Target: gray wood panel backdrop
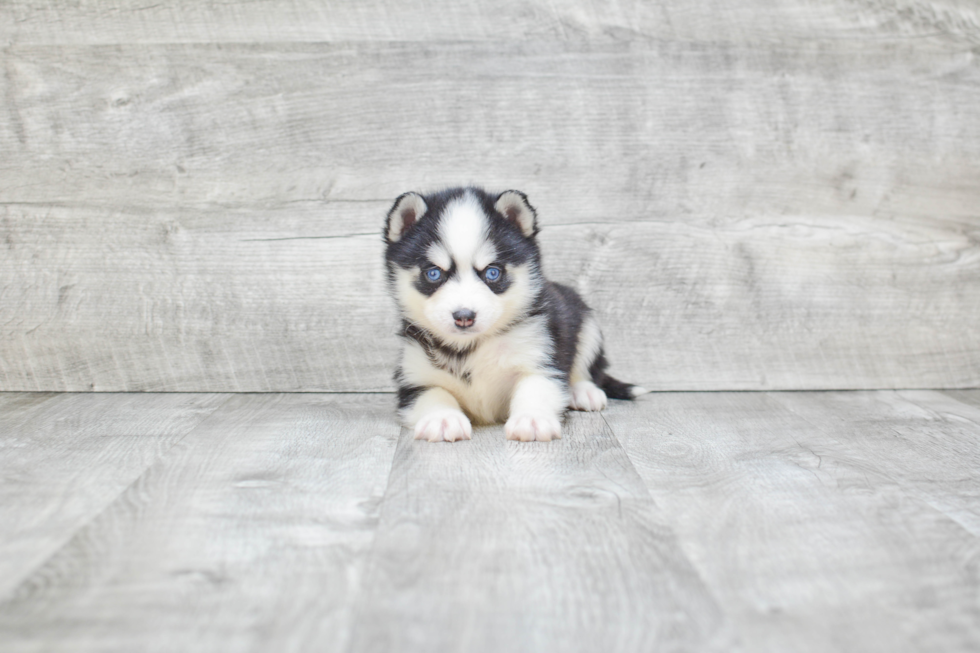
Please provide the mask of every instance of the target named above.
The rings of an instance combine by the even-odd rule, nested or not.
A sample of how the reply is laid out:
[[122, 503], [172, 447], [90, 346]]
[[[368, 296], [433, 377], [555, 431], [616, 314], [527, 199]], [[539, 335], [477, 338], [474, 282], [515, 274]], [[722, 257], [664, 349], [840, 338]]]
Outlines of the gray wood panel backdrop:
[[980, 4], [974, 0], [854, 0], [545, 2], [518, 3], [271, 0], [237, 3], [185, 0], [156, 4], [132, 0], [14, 1], [0, 3], [0, 330], [0, 390], [102, 391], [388, 391], [397, 349], [394, 312], [382, 280], [380, 225], [388, 205], [399, 192], [464, 183], [525, 190], [540, 212], [548, 275], [577, 287], [600, 314], [616, 374], [654, 389], [775, 389], [979, 386], [980, 375]]

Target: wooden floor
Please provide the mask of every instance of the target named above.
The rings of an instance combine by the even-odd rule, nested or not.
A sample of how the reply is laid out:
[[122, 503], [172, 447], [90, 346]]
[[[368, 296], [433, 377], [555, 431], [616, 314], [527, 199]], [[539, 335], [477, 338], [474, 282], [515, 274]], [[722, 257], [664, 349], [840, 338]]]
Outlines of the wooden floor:
[[0, 394], [0, 650], [7, 651], [775, 651], [980, 651], [980, 390], [951, 392], [924, 391], [652, 394], [633, 404], [617, 402], [603, 414], [573, 414], [561, 441], [547, 444], [506, 443], [500, 427], [478, 429], [469, 443], [417, 443], [394, 422], [390, 394]]

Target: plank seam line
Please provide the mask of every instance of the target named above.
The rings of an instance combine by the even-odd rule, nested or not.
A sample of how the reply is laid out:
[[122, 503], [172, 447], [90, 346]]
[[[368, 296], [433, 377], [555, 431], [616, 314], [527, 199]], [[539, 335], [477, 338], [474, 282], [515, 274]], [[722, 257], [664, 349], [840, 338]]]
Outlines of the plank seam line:
[[[210, 391], [184, 390], [176, 391], [172, 390], [164, 391], [117, 391], [111, 390], [101, 391], [81, 390], [61, 391], [39, 390], [0, 390], [0, 394], [52, 394], [53, 396], [82, 394], [119, 395], [127, 394], [142, 395], [163, 395], [167, 394], [180, 395], [227, 395], [231, 396], [246, 395], [289, 395], [294, 394], [301, 395], [305, 394], [314, 395], [395, 395], [396, 391], [390, 390], [366, 391], [353, 390], [349, 391], [322, 391], [318, 390], [302, 391]], [[958, 390], [967, 388], [954, 388]]]
[[[646, 494], [646, 498], [650, 501], [653, 506], [661, 510], [643, 477], [636, 468], [634, 463], [627, 450], [606, 418], [604, 410], [599, 412], [599, 416], [611, 435], [615, 443], [618, 447], [629, 464], [633, 473], [639, 481]], [[622, 487], [622, 485], [609, 477], [602, 470], [597, 468], [600, 474], [605, 478], [616, 485]], [[617, 501], [621, 510], [621, 505], [622, 499], [617, 494]]]
[[[162, 458], [179, 445], [191, 434], [212, 419], [217, 412], [233, 399], [229, 396], [214, 407], [210, 413], [174, 441], [172, 445], [161, 452], [159, 456], [148, 465], [128, 484], [116, 495], [110, 499], [94, 514], [70, 533], [55, 549], [28, 572], [22, 576], [20, 582], [13, 586], [6, 596], [0, 596], [0, 607], [8, 606], [15, 601], [20, 589], [27, 583], [82, 532], [103, 515], [122, 497], [127, 493], [145, 477], [148, 471], [156, 466]], [[199, 393], [220, 395], [224, 393]]]
[[[930, 500], [914, 487], [910, 487], [905, 483], [897, 479], [891, 474], [875, 466], [875, 472], [892, 483], [909, 500], [916, 502], [957, 527], [965, 533], [973, 541], [980, 541], [979, 537], [964, 526], [958, 519], [932, 504]], [[772, 397], [781, 407], [796, 418], [808, 424], [832, 443], [846, 447], [847, 443], [838, 438], [831, 429], [824, 428], [821, 423], [815, 421], [809, 417], [798, 412], [791, 405]], [[800, 443], [793, 435], [788, 433], [789, 436], [800, 449], [808, 452], [822, 461], [824, 457], [817, 454], [810, 448]], [[937, 412], [932, 409], [928, 409], [914, 402], [903, 397], [898, 398], [928, 412]], [[831, 452], [836, 455], [841, 452], [836, 451]], [[815, 476], [816, 470], [810, 470]], [[896, 396], [898, 391], [894, 391]]]
[[[234, 395], [309, 394], [336, 395], [393, 395], [397, 393], [393, 390], [299, 390], [281, 391], [277, 390], [263, 391], [235, 390], [210, 391], [204, 390], [158, 390], [150, 391], [128, 390], [28, 390], [13, 389], [11, 390], [0, 390], [0, 394], [38, 394], [51, 393], [56, 395], [67, 394], [206, 394], [217, 395], [221, 394]], [[747, 389], [702, 389], [650, 390], [645, 396], [653, 396], [661, 394], [736, 393], [821, 393], [901, 391], [980, 391], [980, 386], [954, 386], [952, 387], [916, 387], [832, 388], [769, 388]]]
[[298, 236], [288, 237], [266, 238], [255, 238], [241, 239], [237, 242], [269, 242], [282, 241], [305, 240], [334, 239], [339, 239], [368, 236], [380, 236], [378, 232], [364, 232], [358, 233], [324, 236]]
[[704, 571], [688, 551], [688, 544], [678, 535], [675, 522], [667, 518], [667, 513], [657, 502], [646, 481], [636, 468], [633, 460], [625, 446], [621, 442], [618, 435], [606, 419], [605, 411], [600, 411], [601, 418], [617, 443], [646, 492], [648, 500], [662, 517], [662, 524], [669, 530], [671, 538], [679, 555], [683, 557], [689, 568], [696, 577], [714, 605], [720, 609], [722, 601], [715, 588], [706, 576]]
[[[980, 412], [980, 408], [951, 396], [941, 391], [929, 391], [935, 392], [963, 407], [967, 411], [972, 415], [969, 417], [957, 415], [974, 426], [980, 431], [980, 422], [973, 418], [972, 414]], [[902, 400], [930, 413], [937, 414], [942, 418], [944, 422], [950, 422], [946, 418], [943, 412], [926, 404], [925, 405], [909, 397], [899, 396]]]
[[370, 545], [364, 557], [364, 573], [355, 595], [351, 597], [349, 603], [351, 607], [349, 624], [350, 628], [345, 653], [351, 653], [355, 641], [354, 632], [357, 622], [357, 613], [368, 584], [369, 576], [372, 572], [372, 564], [375, 559], [379, 532], [384, 508], [391, 488], [391, 482], [402, 437], [407, 428], [398, 423], [399, 429], [395, 446], [392, 452], [388, 474], [385, 480], [384, 492], [378, 504], [378, 519], [372, 532]]
[[[390, 205], [394, 198], [376, 199], [312, 198], [296, 198], [271, 203], [262, 201], [229, 203], [213, 202], [191, 202], [178, 205], [164, 205], [162, 211], [171, 211], [191, 209], [216, 211], [249, 209], [258, 210], [272, 210], [279, 206], [295, 204], [379, 204]], [[85, 209], [100, 210], [109, 208], [119, 210], [146, 210], [161, 211], [161, 205], [105, 203], [87, 201], [81, 202], [25, 200], [0, 200], [0, 207], [47, 207], [71, 209]]]

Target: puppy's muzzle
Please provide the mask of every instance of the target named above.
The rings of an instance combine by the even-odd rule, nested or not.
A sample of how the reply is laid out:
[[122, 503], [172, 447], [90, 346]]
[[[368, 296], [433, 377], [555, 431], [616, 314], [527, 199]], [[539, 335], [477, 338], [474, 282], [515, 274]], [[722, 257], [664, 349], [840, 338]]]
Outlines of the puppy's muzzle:
[[458, 328], [465, 329], [470, 327], [474, 324], [476, 315], [474, 311], [467, 309], [460, 309], [452, 313], [455, 323]]

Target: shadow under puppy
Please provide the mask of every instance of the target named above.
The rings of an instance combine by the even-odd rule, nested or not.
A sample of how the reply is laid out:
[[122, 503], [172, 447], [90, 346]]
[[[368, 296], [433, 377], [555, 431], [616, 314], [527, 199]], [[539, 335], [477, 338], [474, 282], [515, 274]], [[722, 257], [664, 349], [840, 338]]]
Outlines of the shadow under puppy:
[[472, 437], [471, 422], [496, 423], [504, 421], [507, 440], [546, 441], [561, 437], [561, 418], [567, 408], [596, 412], [606, 406], [607, 398], [630, 399], [646, 391], [607, 375], [601, 333], [591, 310], [573, 289], [544, 279], [541, 267], [536, 213], [523, 193], [511, 190], [494, 196], [478, 188], [454, 188], [431, 194], [404, 193], [395, 201], [384, 226], [388, 283], [401, 311], [404, 348], [396, 377], [400, 415], [414, 430], [416, 439], [455, 441]]

